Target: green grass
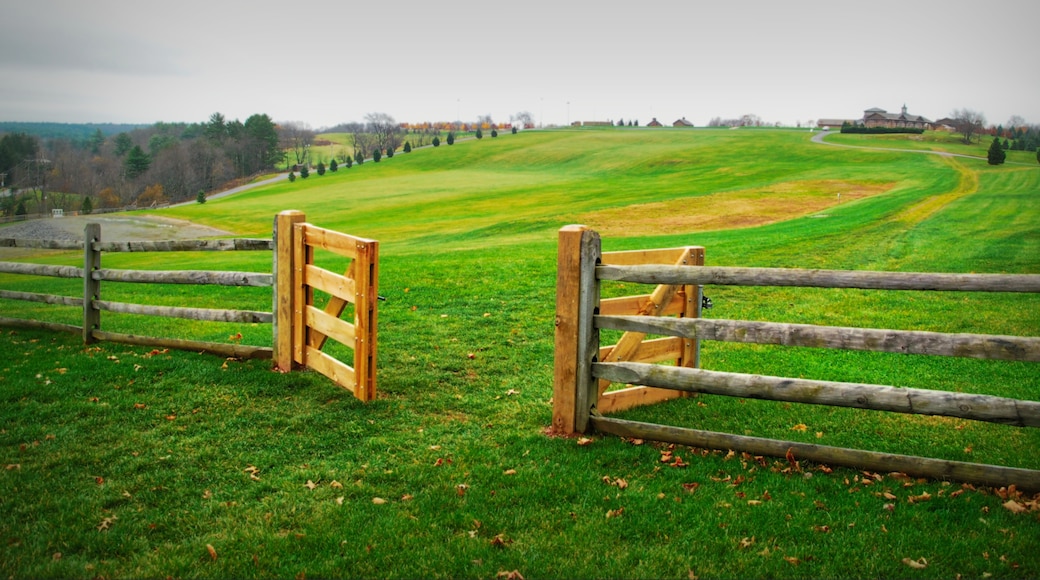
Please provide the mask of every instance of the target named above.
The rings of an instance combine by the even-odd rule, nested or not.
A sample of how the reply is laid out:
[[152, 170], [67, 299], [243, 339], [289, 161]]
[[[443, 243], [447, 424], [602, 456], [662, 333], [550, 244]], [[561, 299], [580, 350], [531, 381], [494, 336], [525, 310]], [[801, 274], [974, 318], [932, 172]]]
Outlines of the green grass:
[[[951, 577], [1037, 577], [1038, 513], [1012, 514], [992, 490], [964, 491], [961, 485], [883, 477], [868, 485], [859, 471], [808, 465], [792, 473], [784, 461], [678, 448], [687, 468], [661, 462], [662, 445], [595, 436], [589, 445], [549, 437], [557, 228], [601, 209], [751, 190], [824, 180], [891, 184], [888, 192], [755, 228], [654, 235], [645, 223], [634, 235], [605, 238], [605, 250], [704, 245], [710, 265], [1040, 273], [1040, 169], [813, 145], [798, 131], [603, 131], [524, 132], [428, 149], [162, 214], [265, 237], [278, 210], [301, 209], [314, 224], [381, 240], [378, 400], [363, 405], [315, 373], [273, 374], [267, 361], [239, 362], [198, 354], [103, 344], [85, 347], [73, 335], [5, 330], [0, 337], [0, 473], [0, 574], [18, 577], [493, 577], [516, 569], [526, 577]], [[954, 420], [703, 396], [625, 412], [623, 417], [752, 435], [1039, 469], [1040, 434], [1032, 430]], [[708, 287], [713, 317], [927, 330], [1040, 336], [1040, 299], [1035, 296]], [[705, 368], [983, 393], [1039, 400], [1036, 364], [704, 343]], [[264, 310], [270, 307], [270, 291], [104, 284], [104, 299]], [[270, 253], [162, 255], [106, 254], [104, 267], [270, 270]], [[269, 327], [168, 322], [104, 313], [103, 329], [223, 340], [240, 331], [248, 344], [269, 344]], [[79, 282], [3, 275], [4, 289], [77, 294]], [[3, 314], [77, 322], [77, 309], [3, 301]], [[77, 265], [76, 254], [42, 252], [31, 261]], [[924, 557], [929, 567], [916, 571], [901, 561]], [[634, 290], [604, 284], [610, 295]]]

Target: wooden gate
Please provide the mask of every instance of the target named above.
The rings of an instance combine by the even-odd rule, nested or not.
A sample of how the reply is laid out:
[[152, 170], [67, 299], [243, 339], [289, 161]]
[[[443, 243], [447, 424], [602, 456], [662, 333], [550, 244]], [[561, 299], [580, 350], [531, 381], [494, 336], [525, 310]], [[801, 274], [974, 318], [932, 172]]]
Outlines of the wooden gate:
[[[290, 371], [294, 364], [318, 371], [354, 394], [359, 400], [372, 401], [376, 394], [376, 334], [378, 283], [378, 242], [325, 229], [306, 223], [304, 213], [290, 210], [277, 214], [275, 226], [276, 245], [275, 270], [276, 281], [275, 304], [275, 365], [279, 370]], [[342, 276], [314, 264], [314, 251], [317, 247], [352, 260]], [[330, 338], [352, 349], [354, 354], [353, 367], [334, 358], [322, 350]], [[316, 306], [314, 289], [330, 296], [323, 307]], [[353, 305], [353, 321], [348, 322], [340, 318], [349, 305]]]

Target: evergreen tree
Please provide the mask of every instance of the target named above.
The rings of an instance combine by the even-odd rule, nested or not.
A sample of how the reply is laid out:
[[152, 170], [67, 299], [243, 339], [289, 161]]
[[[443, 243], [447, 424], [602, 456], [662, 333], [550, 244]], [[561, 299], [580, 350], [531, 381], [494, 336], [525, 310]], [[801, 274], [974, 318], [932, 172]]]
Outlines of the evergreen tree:
[[432, 141], [432, 145], [435, 147], [439, 147], [440, 143], [440, 140], [438, 136], [435, 136]]
[[330, 162], [329, 169], [332, 172], [337, 172], [338, 170], [338, 165], [336, 160], [333, 156], [333, 158]]
[[388, 146], [386, 150], [386, 157], [388, 158], [392, 158], [394, 154], [394, 148], [390, 146]]
[[497, 129], [492, 129], [491, 133], [491, 137], [495, 139], [498, 135]]
[[295, 181], [296, 177], [295, 173], [291, 172], [288, 175], [288, 179], [290, 182], [291, 183]]
[[1007, 138], [1005, 138], [1002, 143], [1002, 147], [1005, 151], [1009, 149], [1010, 148], [1010, 144]]
[[349, 170], [351, 168], [353, 164], [353, 160], [351, 156], [347, 155], [345, 160], [345, 164]]
[[379, 150], [378, 148], [373, 151], [372, 158], [374, 162], [379, 163], [382, 155], [380, 149]]
[[483, 138], [483, 134], [481, 128], [478, 127], [475, 135], [477, 139], [481, 139]]
[[516, 135], [518, 131], [517, 127], [513, 126], [511, 130], [512, 134]]
[[449, 132], [447, 138], [447, 144], [449, 145], [453, 145], [455, 141], [455, 137], [454, 132]]
[[300, 177], [304, 179], [308, 178], [310, 173], [307, 164], [305, 164], [300, 167]]
[[93, 209], [92, 205], [93, 205], [92, 199], [89, 195], [84, 197], [81, 208], [81, 213], [88, 215], [92, 213]]
[[205, 191], [200, 189], [196, 197], [196, 201], [198, 204], [202, 204], [206, 203], [206, 196]]
[[27, 216], [27, 211], [24, 199], [21, 199], [18, 204], [15, 213], [16, 216]]
[[412, 150], [412, 146], [411, 148], [410, 142], [406, 141], [404, 145], [403, 150], [405, 153], [410, 153]]
[[319, 176], [323, 176], [326, 172], [326, 168], [323, 162], [319, 162], [317, 166], [317, 172]]
[[995, 165], [1004, 164], [1006, 157], [1006, 153], [1002, 147], [998, 137], [995, 137], [988, 151], [987, 155], [988, 163], [991, 165]]
[[133, 179], [141, 175], [147, 171], [151, 163], [151, 157], [138, 145], [134, 145], [129, 151], [124, 162], [124, 168], [126, 175], [129, 179]]

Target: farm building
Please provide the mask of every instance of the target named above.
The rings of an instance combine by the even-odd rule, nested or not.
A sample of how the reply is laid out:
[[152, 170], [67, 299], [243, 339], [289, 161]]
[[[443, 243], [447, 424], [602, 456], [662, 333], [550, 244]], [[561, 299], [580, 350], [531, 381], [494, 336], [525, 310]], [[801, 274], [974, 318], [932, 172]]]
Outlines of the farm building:
[[677, 120], [673, 123], [673, 127], [694, 127], [693, 123], [689, 121], [684, 117]]
[[872, 108], [864, 111], [864, 115], [862, 120], [862, 124], [867, 127], [915, 128], [916, 129], [930, 129], [932, 126], [932, 121], [921, 116], [908, 114], [906, 105], [904, 104], [900, 114], [891, 113], [879, 108]]
[[654, 117], [651, 122], [646, 126], [650, 127], [662, 127], [663, 125]]

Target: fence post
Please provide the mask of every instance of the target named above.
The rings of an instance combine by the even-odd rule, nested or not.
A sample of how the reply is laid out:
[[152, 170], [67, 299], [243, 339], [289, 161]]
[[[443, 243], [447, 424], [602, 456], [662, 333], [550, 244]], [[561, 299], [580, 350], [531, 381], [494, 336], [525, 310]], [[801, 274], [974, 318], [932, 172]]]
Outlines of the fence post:
[[293, 259], [294, 253], [294, 225], [305, 222], [305, 214], [296, 210], [286, 210], [276, 215], [274, 226], [275, 249], [273, 266], [274, 272], [273, 323], [273, 356], [275, 368], [282, 372], [292, 371], [293, 363], [292, 324], [294, 307], [292, 282], [294, 267]]
[[101, 251], [95, 248], [94, 244], [101, 241], [101, 227], [99, 223], [88, 223], [85, 227], [84, 236], [83, 299], [83, 316], [82, 333], [84, 345], [96, 342], [92, 331], [100, 329], [100, 310], [94, 307], [93, 301], [100, 299], [100, 280], [93, 279], [93, 273], [101, 268]]
[[599, 235], [585, 226], [569, 225], [559, 231], [557, 291], [557, 311], [555, 321], [555, 343], [552, 428], [557, 434], [567, 435], [587, 430], [590, 411], [598, 397], [598, 385], [591, 375], [591, 365], [598, 358], [599, 332], [594, 327], [592, 318], [599, 305], [599, 285], [595, 275], [595, 267], [600, 262], [601, 246]]
[[354, 276], [356, 285], [354, 365], [356, 390], [355, 395], [363, 401], [375, 400], [376, 389], [377, 306], [378, 296], [378, 242], [370, 241], [357, 244], [357, 256], [355, 260]]

